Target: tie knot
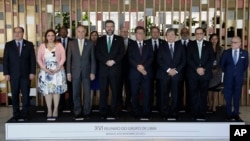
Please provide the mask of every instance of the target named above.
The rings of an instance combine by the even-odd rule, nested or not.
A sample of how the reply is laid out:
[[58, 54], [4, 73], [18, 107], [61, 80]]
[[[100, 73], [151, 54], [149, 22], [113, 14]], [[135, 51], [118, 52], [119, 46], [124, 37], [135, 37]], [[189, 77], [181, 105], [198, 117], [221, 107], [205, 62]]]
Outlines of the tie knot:
[[154, 44], [157, 44], [157, 42], [158, 41], [154, 40]]
[[17, 42], [17, 46], [20, 47], [20, 42]]

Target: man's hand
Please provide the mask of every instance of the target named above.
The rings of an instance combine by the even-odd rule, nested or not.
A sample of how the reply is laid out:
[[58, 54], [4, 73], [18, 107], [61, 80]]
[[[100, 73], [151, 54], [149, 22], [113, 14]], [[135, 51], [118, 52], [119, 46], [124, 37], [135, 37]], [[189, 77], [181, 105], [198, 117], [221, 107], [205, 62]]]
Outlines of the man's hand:
[[29, 77], [30, 80], [33, 80], [35, 76], [34, 74], [30, 74]]
[[140, 64], [141, 65], [137, 65], [137, 69], [138, 71], [142, 71], [145, 70], [144, 66]]
[[95, 74], [91, 73], [90, 76], [90, 80], [94, 80], [95, 78]]
[[200, 68], [196, 68], [198, 69], [196, 70], [199, 75], [201, 76], [205, 74], [205, 69], [201, 67], [198, 67]]
[[8, 81], [10, 80], [10, 76], [9, 75], [5, 75], [5, 80]]
[[106, 63], [106, 65], [110, 67], [114, 65], [115, 63], [115, 61], [113, 60], [108, 60]]
[[170, 76], [175, 76], [177, 73], [175, 69], [170, 69], [168, 73]]
[[71, 74], [68, 73], [67, 76], [67, 80], [71, 82]]

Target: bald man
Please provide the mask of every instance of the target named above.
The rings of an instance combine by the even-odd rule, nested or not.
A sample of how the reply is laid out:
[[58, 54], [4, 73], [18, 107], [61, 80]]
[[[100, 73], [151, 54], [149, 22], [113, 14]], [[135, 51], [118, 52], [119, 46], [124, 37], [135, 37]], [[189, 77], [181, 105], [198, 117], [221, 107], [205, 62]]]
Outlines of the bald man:
[[[237, 121], [241, 120], [239, 116], [239, 105], [240, 99], [242, 92], [242, 86], [244, 81], [245, 71], [247, 70], [248, 66], [248, 53], [247, 51], [240, 48], [241, 46], [241, 39], [238, 37], [233, 37], [232, 40], [231, 44], [231, 48], [223, 52], [221, 60], [221, 64], [222, 70], [224, 73], [224, 81], [223, 79], [224, 85], [224, 95], [226, 102], [226, 111], [227, 115], [226, 120], [231, 120], [233, 119]], [[232, 99], [233, 101], [233, 107], [234, 111], [232, 111]]]

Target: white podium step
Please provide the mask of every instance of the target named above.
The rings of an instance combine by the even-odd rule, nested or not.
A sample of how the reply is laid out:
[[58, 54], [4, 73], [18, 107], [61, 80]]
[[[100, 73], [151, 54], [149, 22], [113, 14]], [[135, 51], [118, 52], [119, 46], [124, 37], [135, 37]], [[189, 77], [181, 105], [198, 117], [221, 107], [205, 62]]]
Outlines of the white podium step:
[[242, 122], [62, 122], [58, 123], [54, 122], [40, 122], [36, 123], [5, 123], [6, 136], [6, 140], [15, 140], [38, 139], [101, 139], [229, 139], [229, 135], [230, 125], [242, 125], [246, 123]]

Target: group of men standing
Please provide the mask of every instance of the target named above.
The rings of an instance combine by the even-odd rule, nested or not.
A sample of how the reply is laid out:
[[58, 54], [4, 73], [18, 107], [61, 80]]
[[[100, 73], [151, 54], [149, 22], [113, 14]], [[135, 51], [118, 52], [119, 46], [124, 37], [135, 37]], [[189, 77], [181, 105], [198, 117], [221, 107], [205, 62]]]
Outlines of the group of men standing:
[[[149, 120], [150, 118], [154, 97], [156, 97], [156, 106], [164, 118], [173, 118], [178, 119], [179, 110], [183, 110], [183, 94], [186, 93], [186, 106], [191, 113], [194, 119], [206, 119], [207, 103], [207, 96], [209, 81], [212, 76], [212, 69], [214, 58], [214, 54], [212, 44], [204, 39], [205, 32], [201, 27], [195, 28], [195, 35], [196, 39], [192, 41], [188, 38], [189, 33], [187, 28], [183, 28], [181, 31], [182, 40], [176, 41], [176, 30], [171, 28], [167, 30], [165, 36], [167, 41], [160, 39], [160, 31], [158, 27], [150, 27], [151, 38], [145, 41], [146, 35], [145, 28], [141, 26], [135, 27], [135, 40], [128, 39], [127, 28], [121, 28], [121, 33], [122, 37], [114, 34], [115, 24], [113, 20], [106, 20], [105, 25], [106, 35], [99, 38], [95, 47], [91, 41], [85, 38], [87, 29], [83, 26], [78, 26], [76, 30], [77, 38], [64, 40], [63, 38], [59, 39], [65, 47], [67, 60], [65, 66], [67, 77], [69, 88], [70, 96], [72, 100], [73, 111], [75, 119], [83, 117], [89, 118], [91, 113], [90, 81], [95, 79], [96, 65], [100, 68], [98, 70], [100, 86], [100, 99], [99, 103], [100, 111], [100, 117], [104, 119], [111, 117], [115, 119], [119, 118], [121, 107], [125, 104], [126, 108], [131, 108], [134, 118], [139, 118], [143, 120]], [[240, 76], [238, 73], [238, 68], [231, 64], [230, 55], [222, 57], [223, 68], [227, 82], [225, 87], [233, 87], [232, 84], [237, 84], [237, 88], [233, 88], [233, 92], [239, 93], [243, 83], [243, 77], [242, 73], [246, 70], [248, 62], [248, 53], [241, 49], [238, 53], [238, 61], [240, 69]], [[8, 64], [12, 63], [7, 49], [9, 45], [6, 43], [4, 58], [4, 74], [7, 80], [9, 80], [8, 76], [15, 74], [10, 74], [11, 66]], [[229, 90], [230, 96], [226, 96], [227, 105], [236, 94]], [[82, 108], [81, 102], [82, 84], [84, 92], [84, 108]], [[124, 102], [122, 98], [123, 84], [125, 87], [126, 99]], [[108, 96], [112, 96], [111, 107], [109, 110], [107, 99]], [[232, 68], [235, 76], [232, 78], [227, 76]], [[14, 114], [19, 114], [15, 103]], [[228, 117], [233, 115], [228, 106]], [[235, 42], [240, 43], [240, 38], [234, 37]], [[12, 90], [16, 96], [18, 95], [14, 86]], [[142, 94], [142, 107], [140, 106], [139, 101]], [[30, 74], [35, 74], [34, 70], [30, 68]], [[31, 54], [27, 60], [30, 60], [35, 54]], [[236, 103], [236, 114], [239, 114]], [[186, 90], [184, 90], [184, 81], [186, 84]], [[14, 32], [19, 32], [18, 27]], [[241, 79], [238, 82], [238, 74]], [[12, 81], [11, 85], [16, 86]], [[241, 96], [237, 96], [237, 101]], [[236, 47], [239, 49], [240, 45]], [[232, 65], [231, 68], [228, 64]], [[22, 46], [28, 45], [28, 43]], [[17, 77], [23, 77], [22, 75]]]

